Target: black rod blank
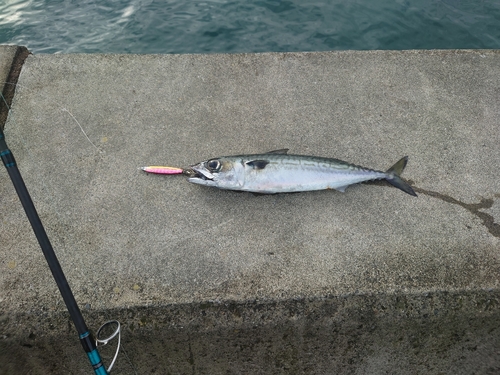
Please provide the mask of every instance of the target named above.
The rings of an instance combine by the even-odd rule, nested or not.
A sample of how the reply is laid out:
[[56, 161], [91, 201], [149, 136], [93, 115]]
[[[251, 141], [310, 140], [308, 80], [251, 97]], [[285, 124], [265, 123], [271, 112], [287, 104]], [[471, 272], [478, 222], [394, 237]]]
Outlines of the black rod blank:
[[105, 369], [97, 352], [95, 340], [90, 339], [91, 336], [65, 276], [44, 228], [22, 177], [16, 163], [14, 156], [7, 146], [4, 135], [0, 128], [0, 156], [6, 168], [32, 227], [44, 255], [61, 294], [76, 328], [79, 334], [81, 343], [89, 358], [96, 374], [108, 374]]

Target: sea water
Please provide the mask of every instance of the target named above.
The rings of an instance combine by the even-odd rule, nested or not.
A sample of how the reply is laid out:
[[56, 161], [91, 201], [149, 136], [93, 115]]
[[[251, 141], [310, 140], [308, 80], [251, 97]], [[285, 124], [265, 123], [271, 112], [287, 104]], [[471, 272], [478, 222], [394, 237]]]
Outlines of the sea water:
[[329, 0], [228, 0], [0, 0], [0, 44], [14, 44], [27, 46], [34, 53], [222, 53], [248, 52], [396, 49], [500, 48], [500, 1], [496, 0]]

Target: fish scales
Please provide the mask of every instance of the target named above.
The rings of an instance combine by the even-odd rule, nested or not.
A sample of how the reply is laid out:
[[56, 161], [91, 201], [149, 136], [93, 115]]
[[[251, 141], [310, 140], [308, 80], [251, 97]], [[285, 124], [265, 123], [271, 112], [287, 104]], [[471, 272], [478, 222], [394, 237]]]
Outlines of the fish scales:
[[[241, 189], [248, 191], [269, 193], [276, 192], [291, 192], [330, 189], [336, 189], [343, 191], [348, 185], [372, 179], [385, 178], [385, 173], [342, 162], [335, 159], [330, 159], [297, 155], [274, 155], [266, 159], [270, 162], [263, 169], [251, 168], [245, 175], [245, 180]], [[252, 157], [263, 158], [267, 155], [252, 155]], [[247, 159], [244, 155], [241, 160], [242, 164]]]

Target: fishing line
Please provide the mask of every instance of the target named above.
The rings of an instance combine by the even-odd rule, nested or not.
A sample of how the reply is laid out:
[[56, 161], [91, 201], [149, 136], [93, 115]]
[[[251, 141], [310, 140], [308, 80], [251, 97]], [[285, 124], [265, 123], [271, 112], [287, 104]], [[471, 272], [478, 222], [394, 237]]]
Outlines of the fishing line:
[[[66, 112], [69, 114], [69, 115], [74, 121], [78, 126], [88, 141], [95, 149], [101, 153], [104, 152], [96, 146], [91, 140], [79, 122], [75, 117], [67, 108], [63, 107], [62, 106], [61, 111]], [[2, 96], [2, 100], [6, 106], [7, 110], [8, 108], [9, 117], [14, 117], [12, 109], [8, 105], [6, 100], [1, 92], [0, 93], [1, 98]], [[23, 88], [27, 90], [31, 90], [28, 86], [16, 83], [6, 82], [0, 82], [2, 84], [6, 84], [14, 86]], [[53, 105], [59, 106], [57, 102], [56, 101], [52, 101]], [[11, 121], [15, 122], [15, 118]]]
[[[49, 199], [52, 191], [47, 185], [45, 181], [50, 179], [42, 178], [38, 178], [36, 182], [41, 184], [43, 194], [40, 197], [37, 193], [36, 189], [31, 191], [30, 190], [30, 195], [35, 196], [39, 201], [43, 200], [49, 203], [60, 220], [64, 220], [64, 215], [59, 210], [58, 206], [53, 204], [53, 200]], [[70, 111], [64, 107], [59, 107], [59, 105], [56, 101], [49, 99], [55, 106], [60, 108], [62, 112], [66, 112], [78, 126], [81, 131], [84, 135], [89, 143], [101, 154], [106, 153], [97, 147], [91, 140], [81, 125]], [[0, 96], [8, 111], [8, 115], [7, 120], [15, 125], [16, 123], [16, 117], [14, 111], [8, 104], [2, 93], [0, 91]], [[23, 146], [25, 152], [30, 160], [36, 160], [36, 158], [30, 150], [24, 137], [20, 134], [18, 139]], [[18, 87], [20, 87], [29, 91], [30, 89], [28, 86], [17, 83], [16, 84], [9, 82], [0, 82], [2, 84], [6, 84]]]
[[[112, 340], [116, 338], [118, 340], [115, 354], [107, 370], [103, 369], [103, 373], [109, 372], [113, 367], [120, 351], [121, 343], [121, 324], [116, 320], [110, 320], [101, 325], [97, 331], [95, 339], [95, 347], [107, 345]], [[100, 361], [99, 354], [92, 354], [95, 353], [91, 349], [87, 350], [86, 346], [90, 346], [87, 341], [93, 336], [88, 333], [80, 335], [80, 339], [89, 356], [92, 364], [97, 357]], [[71, 112], [65, 108], [62, 108], [63, 111], [68, 113], [78, 126], [89, 142], [99, 153], [103, 152], [89, 138], [81, 125]], [[8, 104], [2, 93], [0, 92], [1, 98], [7, 109], [8, 114], [7, 121], [15, 123], [15, 116], [13, 110]], [[50, 200], [51, 195], [47, 186], [45, 183], [43, 177], [37, 181], [41, 182], [42, 188], [46, 196]], [[22, 136], [21, 135], [20, 139], [30, 159], [34, 161], [34, 157]], [[135, 373], [137, 373], [129, 357], [122, 346], [121, 349]], [[62, 221], [62, 217], [56, 205], [52, 203], [52, 207], [54, 208], [59, 221]], [[107, 330], [114, 325], [117, 327], [106, 337], [102, 337]], [[86, 328], [84, 322], [79, 323], [74, 320], [75, 326], [80, 333], [79, 325]], [[9, 82], [1, 82], [5, 84], [13, 85], [25, 88], [29, 90], [26, 86]], [[94, 369], [95, 373], [100, 373], [99, 369]], [[3, 153], [1, 157], [6, 157]], [[105, 306], [102, 302], [100, 306]], [[64, 280], [64, 275], [61, 270], [61, 271]], [[76, 304], [76, 308], [78, 311], [78, 307]], [[8, 167], [7, 163], [5, 167]], [[71, 295], [71, 290], [69, 290], [69, 291]], [[93, 355], [93, 358], [90, 357]], [[67, 306], [69, 310], [68, 304]]]
[[72, 118], [80, 128], [80, 129], [89, 142], [100, 152], [102, 152], [102, 150], [101, 150], [93, 143], [85, 132], [83, 128], [77, 120], [70, 111], [65, 108], [62, 108], [62, 111], [66, 111]]

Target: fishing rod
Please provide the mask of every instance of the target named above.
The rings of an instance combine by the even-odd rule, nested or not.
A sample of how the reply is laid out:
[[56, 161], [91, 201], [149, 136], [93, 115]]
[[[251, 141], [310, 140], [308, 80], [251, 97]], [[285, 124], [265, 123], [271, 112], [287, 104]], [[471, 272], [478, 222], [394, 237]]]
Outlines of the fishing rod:
[[[0, 126], [0, 156], [5, 166], [10, 177], [28, 218], [61, 294], [78, 333], [80, 341], [87, 355], [96, 375], [108, 375], [117, 357], [120, 345], [120, 324], [116, 320], [107, 322], [102, 325], [97, 332], [97, 339], [91, 334], [86, 324], [65, 276], [47, 235], [25, 184], [16, 163], [14, 156], [7, 145], [3, 131]], [[116, 353], [110, 366], [106, 369], [97, 350], [97, 343], [106, 344], [112, 339], [118, 334], [118, 345]], [[105, 327], [116, 323], [117, 329], [108, 337], [103, 339], [99, 339], [100, 334]]]

